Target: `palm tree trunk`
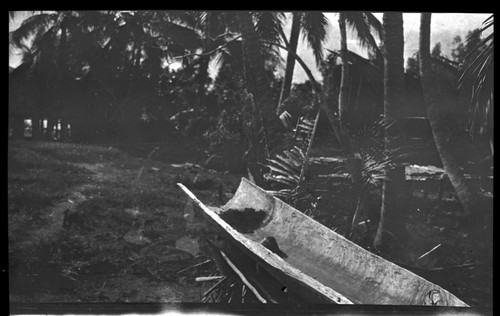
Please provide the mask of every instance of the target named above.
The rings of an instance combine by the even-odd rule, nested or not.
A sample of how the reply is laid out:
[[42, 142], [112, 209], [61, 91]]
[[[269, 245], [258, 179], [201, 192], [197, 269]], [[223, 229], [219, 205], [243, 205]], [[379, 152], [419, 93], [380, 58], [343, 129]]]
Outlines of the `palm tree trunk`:
[[347, 40], [346, 23], [344, 13], [340, 12], [339, 15], [339, 24], [340, 34], [341, 48], [342, 72], [339, 95], [339, 102], [338, 106], [340, 123], [343, 130], [348, 117], [348, 109], [349, 83], [349, 66], [348, 57]]
[[[403, 24], [402, 13], [394, 12], [389, 13], [384, 13], [383, 20], [384, 64], [384, 117], [387, 122], [396, 122], [385, 129], [385, 142], [386, 150], [389, 154], [396, 149], [396, 145], [393, 140], [399, 133], [398, 127], [397, 123], [399, 119], [399, 109], [402, 105], [404, 94], [404, 60], [403, 51], [404, 47]], [[396, 166], [385, 171], [385, 178], [383, 186], [383, 191], [380, 221], [373, 245], [380, 250], [390, 250], [396, 241], [400, 241], [406, 237], [406, 212], [404, 203], [405, 193], [405, 170], [403, 166]]]
[[451, 108], [450, 99], [447, 93], [433, 73], [431, 67], [430, 44], [430, 33], [431, 13], [421, 13], [420, 40], [419, 48], [420, 54], [419, 62], [421, 82], [429, 121], [436, 146], [444, 168], [456, 193], [465, 213], [467, 217], [471, 214], [477, 202], [477, 196], [468, 185], [462, 172], [459, 167], [458, 161], [453, 153], [456, 144], [452, 142], [453, 136], [450, 131], [450, 125], [454, 123], [450, 116], [452, 113], [447, 109]]
[[[280, 115], [283, 110], [283, 102], [290, 94], [293, 76], [295, 63], [295, 55], [287, 52], [287, 61], [286, 66], [285, 75], [282, 86], [278, 106], [276, 112], [277, 115]], [[300, 28], [301, 12], [294, 12], [290, 37], [288, 49], [296, 54], [300, 32]]]
[[269, 83], [265, 71], [265, 61], [260, 50], [260, 44], [257, 32], [256, 32], [249, 12], [240, 12], [240, 21], [243, 43], [243, 48], [246, 60], [246, 71], [245, 75], [246, 83], [249, 92], [253, 94], [255, 100], [260, 106], [265, 117], [270, 119], [276, 116], [273, 113], [272, 96]]
[[251, 138], [249, 141], [252, 147], [249, 163], [249, 169], [257, 185], [261, 186], [265, 186], [263, 175], [264, 171], [261, 164], [265, 162], [267, 148], [265, 148], [267, 142], [260, 142], [257, 137], [261, 129], [266, 136], [272, 119], [276, 117], [273, 110], [272, 97], [269, 83], [268, 83], [265, 71], [264, 59], [261, 53], [259, 38], [251, 18], [251, 13], [243, 11], [239, 13], [239, 19], [242, 36], [242, 40], [244, 61], [244, 67], [246, 86], [253, 98], [253, 102], [255, 106], [252, 125], [254, 127]]

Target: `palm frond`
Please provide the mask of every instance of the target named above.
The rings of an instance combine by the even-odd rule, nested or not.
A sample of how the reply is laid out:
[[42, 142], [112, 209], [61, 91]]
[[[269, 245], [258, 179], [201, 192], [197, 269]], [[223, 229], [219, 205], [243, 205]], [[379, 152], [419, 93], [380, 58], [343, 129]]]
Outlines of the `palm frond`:
[[181, 10], [170, 10], [164, 12], [163, 16], [165, 21], [171, 23], [184, 26], [193, 29], [195, 29], [200, 26], [201, 12]]
[[283, 12], [278, 12], [267, 11], [263, 12], [259, 12], [255, 13], [255, 29], [260, 38], [266, 41], [270, 41], [280, 43], [281, 39], [279, 30], [283, 23], [284, 17]]
[[263, 56], [272, 66], [279, 66], [283, 64], [284, 60], [278, 48], [270, 43], [280, 43], [281, 41], [280, 29], [282, 26], [284, 19], [284, 12], [263, 11], [265, 12], [257, 12], [252, 15], [255, 21], [255, 29], [259, 37], [261, 46], [260, 49]]
[[265, 179], [271, 182], [283, 184], [286, 187], [274, 192], [280, 192], [274, 196], [290, 200], [295, 204], [299, 201], [310, 198], [311, 194], [306, 191], [303, 185], [309, 164], [309, 155], [313, 142], [321, 111], [319, 107], [317, 114], [313, 121], [304, 118], [300, 118], [294, 131], [294, 135], [295, 145], [289, 150], [284, 150], [282, 154], [276, 154], [274, 158], [268, 160], [267, 168], [271, 171], [265, 175]]
[[215, 69], [219, 69], [227, 63], [233, 62], [241, 59], [242, 53], [242, 41], [240, 40], [230, 41], [227, 45], [225, 45], [220, 49], [215, 52], [212, 56], [211, 61], [214, 64], [212, 65]]
[[28, 41], [34, 38], [38, 37], [46, 31], [55, 21], [55, 15], [47, 13], [42, 13], [40, 14], [34, 15], [27, 18], [22, 22], [19, 28], [12, 32], [11, 38], [12, 44], [19, 48], [23, 48], [25, 46], [24, 41]]
[[[494, 22], [493, 18], [495, 16], [492, 14], [486, 19], [482, 22], [483, 27], [476, 31], [480, 33], [486, 32], [485, 31], [490, 28], [494, 26]], [[465, 40], [465, 42], [467, 42], [474, 39], [474, 35], [476, 34], [472, 34], [470, 37]], [[471, 54], [469, 53], [463, 58], [465, 59]], [[479, 44], [476, 46], [481, 46], [484, 44]]]
[[25, 11], [8, 11], [9, 13], [9, 23], [17, 18], [23, 18], [27, 15], [34, 15], [40, 13], [44, 12], [43, 11], [29, 10]]
[[211, 17], [211, 12], [201, 11], [191, 11], [192, 19], [192, 26], [198, 29], [204, 29], [208, 24]]
[[483, 25], [487, 26], [485, 27], [489, 27], [493, 26], [493, 19], [494, 15], [493, 14], [491, 15], [483, 21]]
[[363, 15], [367, 23], [370, 27], [373, 33], [379, 37], [381, 36], [383, 29], [382, 23], [371, 13], [367, 12], [363, 12]]
[[35, 53], [40, 53], [44, 61], [51, 63], [56, 63], [57, 61], [59, 50], [58, 44], [57, 29], [53, 27], [50, 27], [42, 34], [34, 38], [31, 47], [31, 51]]
[[[492, 32], [470, 51], [465, 57], [463, 61], [466, 65], [460, 78], [458, 88], [461, 89], [471, 87], [471, 94], [470, 103], [474, 108], [471, 122], [482, 121], [481, 125], [486, 126], [491, 112], [486, 109], [493, 97], [493, 79], [494, 39], [494, 33]], [[483, 26], [480, 32], [482, 32], [493, 26], [493, 14], [483, 22]], [[471, 132], [475, 129], [472, 123]]]
[[[384, 131], [393, 126], [396, 122], [384, 119], [380, 119], [370, 126], [358, 131], [354, 135], [354, 142], [359, 152], [361, 160], [361, 186], [370, 185], [375, 187], [381, 184], [385, 177], [385, 172], [399, 165], [407, 159], [412, 153], [415, 144], [406, 144], [402, 137], [398, 136], [389, 138], [385, 135]], [[390, 147], [386, 146], [388, 141], [391, 145]]]
[[326, 36], [329, 30], [330, 26], [329, 21], [325, 15], [321, 12], [317, 11], [310, 11], [304, 13], [302, 19], [302, 36], [307, 42], [309, 46], [312, 50], [315, 57], [316, 63], [319, 67], [323, 59], [323, 46], [327, 38]]
[[380, 54], [380, 51], [373, 36], [372, 31], [380, 36], [382, 30], [382, 26], [378, 20], [371, 13], [359, 12], [346, 12], [344, 14], [347, 24], [357, 35], [358, 42], [362, 48], [367, 49], [373, 51], [378, 55]]
[[296, 192], [299, 184], [301, 168], [304, 165], [303, 154], [300, 148], [294, 147], [293, 149], [284, 151], [282, 155], [277, 155], [273, 158], [268, 159], [268, 164], [266, 165], [269, 169], [271, 171], [265, 174], [265, 179], [271, 182], [284, 185], [280, 190], [275, 190], [276, 196], [287, 199], [291, 199], [293, 193]]
[[[278, 155], [276, 155], [276, 156], [273, 160], [268, 159], [271, 163], [276, 165], [283, 170], [284, 170], [284, 172], [277, 170], [275, 171], [283, 173], [287, 173], [287, 172], [291, 174], [291, 177], [295, 177], [296, 172], [300, 172], [301, 166], [300, 162], [298, 163], [294, 163], [293, 160], [299, 158], [295, 156], [291, 158]], [[303, 159], [299, 159], [298, 161], [299, 161]], [[288, 159], [293, 159], [291, 160]]]

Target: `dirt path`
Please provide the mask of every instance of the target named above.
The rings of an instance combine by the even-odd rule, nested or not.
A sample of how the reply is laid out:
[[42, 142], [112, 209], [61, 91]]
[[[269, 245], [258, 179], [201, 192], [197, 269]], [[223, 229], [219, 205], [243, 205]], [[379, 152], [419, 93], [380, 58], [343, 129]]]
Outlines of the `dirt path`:
[[87, 183], [73, 187], [67, 196], [62, 199], [46, 210], [45, 218], [47, 224], [38, 228], [30, 233], [30, 238], [23, 243], [28, 244], [33, 243], [34, 241], [43, 239], [47, 240], [56, 238], [58, 234], [60, 234], [63, 229], [64, 211], [68, 209], [73, 210], [77, 208], [79, 204], [87, 200], [88, 198], [83, 192], [90, 189], [95, 189], [101, 181], [112, 178], [106, 171], [109, 167], [102, 163], [91, 164], [87, 163], [73, 163], [73, 165], [84, 168], [92, 172], [91, 183]]
[[[239, 178], [226, 175], [203, 169], [189, 163], [175, 165], [150, 159], [133, 157], [114, 148], [74, 144], [30, 143], [10, 143], [9, 152], [9, 226], [10, 301], [18, 302], [199, 302], [202, 294], [210, 285], [193, 281], [196, 276], [209, 275], [214, 266], [206, 265], [200, 270], [192, 269], [181, 274], [177, 272], [208, 259], [198, 243], [198, 236], [203, 227], [193, 219], [193, 210], [186, 203], [189, 199], [175, 186], [176, 181], [186, 183], [206, 199], [212, 199], [221, 182], [227, 192], [232, 191]], [[63, 227], [64, 212], [67, 208], [84, 217], [86, 228]]]

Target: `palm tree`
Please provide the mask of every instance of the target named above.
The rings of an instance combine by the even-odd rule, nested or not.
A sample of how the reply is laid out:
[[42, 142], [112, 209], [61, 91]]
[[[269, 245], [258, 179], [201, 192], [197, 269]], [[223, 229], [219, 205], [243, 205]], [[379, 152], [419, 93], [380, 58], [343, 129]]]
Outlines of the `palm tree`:
[[[87, 35], [101, 23], [101, 12], [93, 11], [84, 12], [70, 11], [45, 12], [41, 11], [25, 19], [19, 28], [10, 34], [11, 42], [14, 46], [21, 49], [27, 60], [31, 61], [31, 72], [27, 74], [27, 79], [33, 76], [38, 76], [38, 85], [42, 85], [46, 88], [40, 90], [40, 94], [38, 98], [39, 107], [39, 114], [49, 118], [49, 131], [56, 122], [56, 118], [61, 116], [63, 112], [68, 112], [64, 108], [70, 96], [71, 82], [75, 77], [75, 71], [79, 64], [78, 59], [79, 51], [74, 49], [76, 47], [80, 48], [85, 47], [85, 51], [91, 49], [86, 44]], [[32, 120], [37, 124], [41, 116]], [[83, 121], [80, 116], [75, 122]]]
[[43, 116], [49, 116], [49, 130], [54, 125], [53, 115], [57, 110], [56, 108], [59, 104], [57, 96], [63, 93], [60, 84], [64, 79], [67, 57], [66, 44], [72, 16], [69, 11], [62, 11], [57, 13], [51, 12], [41, 12], [32, 15], [24, 20], [19, 28], [10, 34], [11, 43], [17, 48], [22, 50], [25, 60], [29, 60], [31, 64], [25, 78], [28, 80], [34, 76], [38, 78], [39, 84], [43, 85], [46, 89], [32, 89], [39, 92], [37, 111], [32, 111], [33, 137], [38, 139], [39, 123]]
[[285, 46], [293, 53], [287, 53], [286, 68], [278, 104], [276, 111], [277, 116], [281, 114], [283, 107], [283, 103], [290, 94], [291, 86], [295, 64], [295, 54], [297, 50], [299, 36], [301, 32], [309, 45], [312, 49], [315, 57], [316, 63], [319, 66], [323, 58], [323, 45], [325, 41], [329, 25], [328, 20], [322, 12], [317, 11], [301, 12], [297, 11], [292, 13], [292, 23], [290, 36], [288, 40], [283, 32], [281, 32], [282, 39], [285, 43]]
[[[228, 17], [230, 15], [220, 11], [169, 11], [163, 13], [164, 17], [164, 22], [170, 23], [170, 32], [174, 26], [177, 32], [182, 31], [183, 36], [180, 38], [172, 38], [173, 42], [177, 43], [179, 48], [183, 47], [192, 51], [201, 49], [201, 53], [192, 55], [188, 58], [183, 57], [183, 62], [189, 61], [190, 64], [196, 65], [197, 69], [196, 78], [196, 92], [197, 98], [196, 103], [200, 107], [204, 102], [208, 81], [209, 83], [209, 63], [216, 55], [218, 46], [225, 44], [229, 37], [230, 32], [225, 32], [229, 24]], [[186, 54], [177, 54], [177, 58], [181, 57]]]
[[127, 81], [125, 92], [120, 99], [119, 106], [121, 117], [121, 126], [129, 128], [124, 129], [130, 139], [138, 136], [139, 120], [142, 109], [138, 101], [139, 91], [139, 87], [141, 82], [143, 54], [156, 44], [154, 40], [150, 36], [150, 30], [144, 27], [147, 22], [151, 22], [154, 13], [147, 11], [139, 11], [137, 12], [117, 12], [115, 20], [110, 29], [109, 42], [106, 47], [114, 58], [109, 62], [116, 63], [121, 71], [119, 75]]
[[[39, 59], [52, 60], [50, 67], [57, 70], [58, 90], [55, 94], [60, 99], [53, 104], [73, 104], [65, 94], [70, 88], [72, 81], [66, 79], [75, 79], [75, 74], [70, 74], [69, 69], [87, 68], [86, 73], [90, 73], [93, 81], [111, 96], [114, 103], [119, 110], [122, 120], [135, 123], [140, 117], [142, 106], [134, 101], [139, 84], [144, 78], [143, 74], [146, 70], [152, 75], [160, 73], [162, 57], [183, 55], [201, 46], [198, 35], [181, 23], [183, 16], [183, 12], [149, 11], [60, 11], [49, 13], [43, 12], [26, 19], [18, 30], [11, 35], [12, 41], [19, 47], [26, 46], [26, 41], [32, 38], [30, 50], [48, 57]], [[89, 126], [78, 113], [82, 112], [74, 106], [64, 111], [74, 118], [71, 123], [73, 128]], [[109, 106], [99, 108], [94, 114], [101, 113], [106, 108], [113, 108]], [[135, 133], [134, 129], [129, 128], [125, 130]]]
[[[260, 39], [255, 26], [252, 20], [252, 13], [241, 11], [238, 14], [242, 39], [244, 66], [245, 84], [253, 100], [249, 100], [254, 106], [253, 124], [259, 122], [254, 129], [252, 143], [252, 156], [249, 161], [249, 170], [256, 183], [261, 186], [265, 185], [263, 175], [264, 173], [261, 165], [267, 157], [266, 149], [267, 135], [266, 125], [270, 122], [273, 116], [272, 101], [273, 100], [265, 69], [265, 61], [262, 55]], [[263, 138], [257, 138], [257, 134], [263, 134]]]
[[[36, 80], [33, 75], [33, 62], [30, 58], [32, 54], [23, 54], [22, 57], [23, 58], [22, 63], [17, 67], [10, 70], [9, 77], [9, 127], [12, 128], [12, 138], [21, 139], [24, 137], [24, 120], [30, 116], [37, 116], [36, 109], [33, 105], [33, 100], [37, 99], [38, 93], [37, 85], [34, 84]], [[30, 88], [33, 84], [34, 88], [30, 89]]]
[[431, 128], [434, 140], [444, 168], [454, 188], [460, 202], [467, 217], [474, 211], [477, 205], [477, 197], [475, 193], [466, 182], [464, 175], [460, 168], [454, 152], [456, 144], [453, 140], [454, 136], [451, 132], [451, 126], [454, 122], [454, 105], [451, 101], [449, 95], [450, 93], [442, 82], [439, 80], [431, 67], [430, 44], [430, 33], [431, 13], [422, 13], [421, 18], [419, 48], [419, 62], [421, 82], [425, 100], [428, 118]]
[[[398, 109], [402, 106], [404, 94], [404, 56], [403, 51], [404, 47], [403, 24], [402, 13], [398, 12], [388, 12], [383, 14], [383, 35], [384, 57], [384, 119], [388, 124], [385, 130], [385, 145], [388, 153], [393, 152], [397, 149], [394, 139], [399, 135], [398, 126]], [[399, 240], [404, 239], [406, 230], [405, 231], [406, 215], [404, 201], [405, 192], [404, 188], [405, 184], [405, 168], [402, 166], [389, 167], [385, 172], [380, 220], [374, 243], [375, 248], [382, 250], [388, 250], [390, 245]]]
[[284, 14], [279, 12], [222, 12], [213, 11], [209, 12], [193, 12], [189, 13], [193, 22], [188, 27], [199, 34], [203, 43], [201, 53], [189, 54], [199, 66], [197, 73], [197, 89], [198, 101], [201, 105], [208, 78], [208, 65], [210, 60], [214, 61], [216, 66], [220, 66], [230, 62], [242, 67], [249, 99], [247, 103], [251, 104], [251, 120], [244, 123], [251, 127], [247, 134], [250, 149], [246, 153], [250, 171], [257, 183], [264, 185], [262, 178], [262, 164], [267, 154], [269, 147], [268, 139], [269, 129], [274, 127], [273, 120], [275, 116], [270, 105], [273, 99], [269, 84], [269, 66], [274, 66], [281, 61], [278, 51], [273, 45], [279, 41], [281, 25]]
[[[197, 24], [197, 27], [203, 35], [202, 44], [204, 53], [209, 52], [219, 45], [223, 38], [218, 36], [224, 33], [224, 26], [221, 22], [222, 18], [221, 13], [209, 11], [210, 12], [195, 12]], [[204, 102], [207, 82], [209, 77], [208, 72], [209, 64], [211, 56], [202, 55], [198, 61], [199, 65], [197, 77], [197, 97], [198, 106], [201, 106]]]
[[342, 72], [339, 93], [338, 110], [339, 108], [339, 118], [342, 129], [342, 131], [346, 131], [345, 125], [347, 113], [348, 106], [349, 80], [349, 62], [347, 44], [346, 19], [344, 15], [344, 12], [340, 12], [338, 17], [339, 23], [340, 39], [341, 43], [340, 48], [342, 63]]
[[339, 13], [339, 25], [341, 45], [340, 54], [342, 62], [342, 72], [338, 98], [338, 115], [339, 121], [337, 130], [335, 129], [341, 147], [347, 159], [346, 163], [346, 167], [350, 176], [354, 192], [355, 192], [357, 201], [356, 206], [352, 213], [352, 218], [356, 218], [356, 214], [360, 214], [364, 212], [364, 205], [363, 201], [366, 195], [363, 189], [362, 174], [362, 169], [363, 165], [359, 147], [352, 138], [352, 132], [349, 128], [349, 102], [348, 97], [350, 89], [350, 78], [349, 71], [351, 58], [347, 46], [347, 26], [350, 26], [357, 33], [358, 41], [362, 46], [375, 52], [376, 56], [380, 59], [380, 53], [373, 36], [371, 30], [375, 31], [375, 33], [380, 34], [382, 27], [380, 23], [371, 13], [365, 12], [347, 12], [343, 11]]

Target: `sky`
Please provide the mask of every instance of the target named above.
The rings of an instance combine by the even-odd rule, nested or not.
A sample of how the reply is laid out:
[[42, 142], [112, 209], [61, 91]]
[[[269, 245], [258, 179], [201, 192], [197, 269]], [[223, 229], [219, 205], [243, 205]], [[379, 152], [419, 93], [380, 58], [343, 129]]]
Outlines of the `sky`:
[[[431, 48], [440, 41], [443, 54], [446, 56], [450, 54], [452, 41], [458, 35], [464, 40], [468, 31], [481, 27], [483, 21], [493, 13], [480, 14], [476, 13], [471, 14], [465, 13], [433, 13], [431, 23]], [[405, 64], [408, 58], [418, 51], [419, 30], [420, 22], [420, 13], [403, 13], [404, 33], [405, 46], [404, 51]], [[328, 39], [325, 44], [325, 57], [327, 54], [327, 49], [336, 50], [340, 48], [340, 39], [338, 29], [338, 18], [336, 13], [325, 13], [330, 23], [328, 35]], [[311, 70], [315, 78], [319, 81], [322, 79], [311, 51], [303, 41], [299, 41], [299, 44], [297, 52]], [[357, 44], [355, 37], [351, 32], [348, 32], [348, 49], [365, 57], [367, 52], [362, 51]], [[308, 79], [301, 67], [297, 64], [294, 71], [294, 82], [299, 83]], [[9, 32], [17, 28], [26, 16], [21, 14], [18, 19], [9, 24]], [[15, 67], [19, 64], [19, 56], [9, 54], [9, 65]], [[289, 35], [290, 31], [291, 23], [288, 23], [285, 27], [285, 34]], [[377, 18], [382, 22], [383, 13], [374, 13]], [[282, 53], [286, 61], [286, 52], [282, 49]]]

